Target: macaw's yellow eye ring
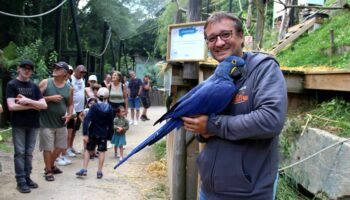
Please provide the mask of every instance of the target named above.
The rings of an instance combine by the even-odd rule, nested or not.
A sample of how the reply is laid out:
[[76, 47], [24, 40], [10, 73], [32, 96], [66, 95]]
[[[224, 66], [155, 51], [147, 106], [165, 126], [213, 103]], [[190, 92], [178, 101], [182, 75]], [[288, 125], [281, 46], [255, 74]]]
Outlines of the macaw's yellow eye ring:
[[237, 62], [235, 59], [230, 62], [235, 65]]

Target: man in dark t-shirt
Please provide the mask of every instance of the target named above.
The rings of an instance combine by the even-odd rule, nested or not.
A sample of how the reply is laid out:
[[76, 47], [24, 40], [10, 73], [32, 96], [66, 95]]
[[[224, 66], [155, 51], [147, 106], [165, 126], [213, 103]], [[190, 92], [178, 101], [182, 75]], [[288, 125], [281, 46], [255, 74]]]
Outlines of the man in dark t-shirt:
[[[136, 78], [136, 75], [134, 71], [129, 71], [130, 80], [128, 85], [128, 89], [129, 99], [128, 105], [131, 111], [131, 119], [129, 123], [135, 125], [137, 125], [140, 114], [140, 106], [141, 102], [140, 101], [140, 97], [142, 90], [142, 81], [138, 78]], [[136, 110], [136, 119], [135, 116], [135, 108]]]
[[7, 84], [6, 95], [8, 107], [11, 113], [12, 136], [14, 147], [14, 164], [18, 191], [22, 193], [29, 193], [31, 188], [37, 188], [38, 184], [31, 180], [30, 176], [32, 169], [33, 150], [35, 146], [37, 135], [37, 131], [39, 127], [39, 110], [47, 108], [47, 105], [37, 85], [30, 81], [30, 78], [34, 70], [34, 63], [29, 60], [23, 60], [17, 68], [18, 76]]
[[141, 120], [146, 121], [146, 120], [150, 120], [147, 115], [147, 111], [151, 104], [149, 93], [151, 89], [151, 80], [149, 75], [145, 75], [143, 79], [143, 86], [141, 96], [141, 101], [144, 108], [142, 112], [141, 119]]

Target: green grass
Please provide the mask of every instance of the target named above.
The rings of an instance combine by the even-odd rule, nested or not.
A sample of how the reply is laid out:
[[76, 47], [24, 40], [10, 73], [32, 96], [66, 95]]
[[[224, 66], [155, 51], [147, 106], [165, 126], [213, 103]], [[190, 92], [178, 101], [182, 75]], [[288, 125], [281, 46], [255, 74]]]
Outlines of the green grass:
[[157, 142], [154, 147], [157, 160], [161, 160], [159, 159], [165, 158], [166, 154], [166, 140], [162, 140], [158, 142]]
[[307, 34], [300, 38], [286, 49], [277, 55], [277, 58], [281, 65], [282, 66], [292, 67], [303, 66], [309, 66], [313, 67], [320, 66], [333, 66], [339, 68], [345, 68], [350, 66], [350, 52], [329, 56], [325, 55], [324, 50], [330, 48], [330, 39], [329, 33], [332, 28], [334, 31], [334, 41], [336, 47], [350, 46], [350, 20], [348, 20], [350, 17], [350, 12], [343, 11], [339, 11], [335, 15], [330, 17], [321, 27], [321, 28], [307, 35]]
[[12, 134], [12, 131], [8, 129], [6, 130], [0, 131], [0, 151], [9, 152], [11, 151], [11, 148], [6, 144], [6, 140], [7, 141], [11, 138]]
[[297, 184], [290, 178], [286, 175], [282, 175], [280, 173], [278, 181], [278, 185], [276, 195], [276, 200], [308, 200], [311, 198], [306, 197], [301, 193], [299, 192], [297, 188]]
[[310, 122], [308, 126], [322, 129], [328, 131], [333, 134], [337, 135], [341, 137], [350, 137], [350, 102], [344, 100], [342, 99], [337, 98], [321, 103], [318, 107], [310, 112], [311, 115], [307, 115], [307, 117], [311, 118]]

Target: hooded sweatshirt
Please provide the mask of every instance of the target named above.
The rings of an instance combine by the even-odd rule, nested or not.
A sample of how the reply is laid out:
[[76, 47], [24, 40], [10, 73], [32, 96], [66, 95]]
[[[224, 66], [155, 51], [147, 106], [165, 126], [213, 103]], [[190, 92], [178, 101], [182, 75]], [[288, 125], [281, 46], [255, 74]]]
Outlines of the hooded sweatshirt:
[[87, 135], [91, 136], [93, 135], [99, 138], [107, 138], [107, 136], [112, 136], [113, 134], [113, 125], [114, 113], [112, 107], [106, 102], [102, 102], [100, 103], [94, 104], [89, 110], [89, 111], [84, 119], [83, 126], [83, 135]]
[[201, 188], [206, 195], [211, 200], [272, 200], [273, 188], [274, 182], [276, 178], [278, 166], [278, 136], [281, 131], [284, 124], [287, 108], [287, 93], [285, 81], [282, 73], [276, 60], [269, 56], [259, 53], [245, 53], [243, 57], [246, 63], [242, 71], [242, 78], [236, 82], [237, 87], [239, 90], [228, 107], [226, 113], [222, 115], [210, 116], [207, 125], [207, 131], [215, 136], [203, 141], [207, 143], [197, 159], [197, 162], [201, 178]]

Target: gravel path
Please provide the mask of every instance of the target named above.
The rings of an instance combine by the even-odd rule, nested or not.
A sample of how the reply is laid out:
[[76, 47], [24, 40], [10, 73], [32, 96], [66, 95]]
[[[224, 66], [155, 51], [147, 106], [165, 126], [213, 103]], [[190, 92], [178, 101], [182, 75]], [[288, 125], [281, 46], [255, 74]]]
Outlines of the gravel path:
[[[44, 181], [43, 170], [44, 166], [42, 154], [38, 149], [39, 140], [37, 140], [36, 148], [34, 154], [32, 179], [39, 184], [39, 189], [33, 189], [31, 193], [25, 194], [19, 193], [16, 189], [16, 183], [14, 178], [13, 155], [12, 148], [10, 153], [5, 153], [0, 151], [0, 158], [2, 166], [2, 171], [0, 174], [0, 200], [19, 200], [23, 199], [42, 200], [69, 200], [92, 199], [117, 199], [122, 200], [163, 199], [170, 199], [169, 197], [166, 177], [160, 177], [151, 174], [146, 171], [146, 166], [155, 160], [154, 151], [153, 147], [148, 147], [131, 158], [115, 171], [113, 168], [117, 161], [113, 158], [114, 152], [113, 148], [108, 150], [103, 171], [105, 176], [101, 179], [97, 179], [96, 175], [98, 159], [89, 162], [88, 173], [87, 177], [81, 178], [76, 178], [75, 174], [82, 166], [83, 159], [81, 154], [70, 160], [74, 161], [71, 165], [59, 167], [64, 173], [55, 176], [55, 181], [51, 182]], [[165, 111], [165, 107], [150, 107], [149, 114], [150, 121], [141, 122], [136, 126], [131, 125], [126, 137], [127, 143], [125, 152], [127, 153], [160, 126], [153, 126], [153, 122], [161, 116]], [[81, 132], [78, 132], [75, 141], [75, 147], [82, 151], [82, 141]]]

